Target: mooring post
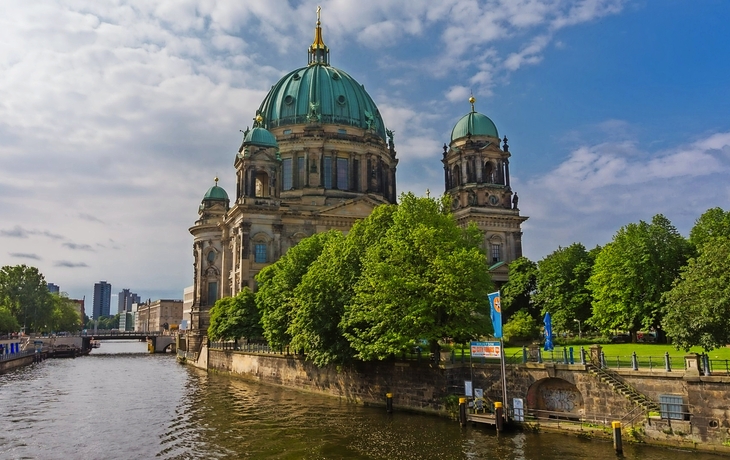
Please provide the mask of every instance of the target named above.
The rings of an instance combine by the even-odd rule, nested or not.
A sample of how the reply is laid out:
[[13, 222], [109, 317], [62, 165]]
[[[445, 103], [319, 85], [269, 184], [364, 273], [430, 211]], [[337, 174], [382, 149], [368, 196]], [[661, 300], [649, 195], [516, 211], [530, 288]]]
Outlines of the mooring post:
[[671, 364], [670, 357], [668, 352], [665, 352], [664, 361], [665, 359], [665, 371], [667, 372], [671, 372]]
[[391, 393], [386, 393], [386, 409], [388, 413], [392, 413], [393, 411], [393, 401], [392, 403], [393, 394]]
[[460, 398], [459, 399], [459, 419], [460, 425], [461, 427], [465, 427], [467, 423], [467, 398], [463, 397], [462, 397]]
[[622, 446], [621, 429], [621, 421], [612, 421], [613, 438], [613, 442], [614, 448], [617, 454], [622, 454], [623, 452]]
[[503, 406], [502, 402], [494, 402], [496, 428], [497, 432], [502, 432], [503, 430]]

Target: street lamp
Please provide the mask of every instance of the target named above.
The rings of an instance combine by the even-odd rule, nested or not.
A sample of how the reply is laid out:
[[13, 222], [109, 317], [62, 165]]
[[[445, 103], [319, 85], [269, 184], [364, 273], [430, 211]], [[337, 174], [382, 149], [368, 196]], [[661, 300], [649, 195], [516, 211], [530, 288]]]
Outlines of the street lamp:
[[582, 322], [578, 319], [574, 319], [574, 321], [578, 323], [579, 334], [579, 338], [582, 338], [581, 323]]

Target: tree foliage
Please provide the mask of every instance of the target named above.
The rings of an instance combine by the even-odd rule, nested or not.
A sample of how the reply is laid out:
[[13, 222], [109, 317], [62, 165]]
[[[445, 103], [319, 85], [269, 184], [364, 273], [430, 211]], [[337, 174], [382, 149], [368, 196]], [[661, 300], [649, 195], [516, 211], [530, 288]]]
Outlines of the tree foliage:
[[506, 340], [512, 342], [526, 342], [535, 339], [539, 336], [540, 329], [536, 320], [527, 310], [520, 310], [513, 314], [511, 318], [504, 326], [503, 332]]
[[345, 335], [358, 358], [365, 360], [382, 359], [406, 351], [418, 340], [428, 340], [432, 351], [438, 350], [438, 340], [449, 337], [457, 341], [465, 341], [491, 332], [487, 294], [493, 287], [487, 268], [486, 257], [479, 247], [481, 232], [472, 225], [466, 230], [459, 228], [449, 209], [447, 199], [416, 198], [413, 194], [403, 194], [393, 217], [393, 223], [375, 243], [366, 248], [362, 264], [362, 274], [355, 284], [353, 301], [345, 310], [343, 320]]
[[367, 248], [375, 244], [392, 224], [393, 214], [397, 207], [393, 205], [383, 205], [374, 209], [369, 217], [356, 223], [346, 237], [340, 234], [334, 235], [327, 243], [321, 254], [311, 266], [294, 293], [299, 300], [299, 307], [291, 326], [292, 346], [305, 350], [308, 358], [319, 366], [336, 362], [341, 363], [351, 360], [355, 352], [344, 335], [342, 320], [345, 309], [351, 302], [354, 295], [354, 285], [361, 275], [363, 257]]
[[0, 305], [0, 333], [8, 333], [18, 331], [20, 327], [15, 317], [8, 308]]
[[698, 250], [712, 238], [722, 236], [730, 238], [730, 211], [725, 212], [721, 208], [718, 207], [709, 209], [698, 218], [690, 232], [689, 240], [693, 247]]
[[594, 296], [593, 313], [590, 323], [601, 330], [606, 332], [617, 329], [629, 331], [633, 334], [642, 328], [647, 329], [660, 327], [662, 313], [662, 294], [669, 289], [677, 276], [681, 267], [685, 264], [691, 249], [688, 243], [663, 215], [655, 215], [650, 225], [643, 221], [623, 227], [614, 235], [613, 240], [603, 248], [597, 256], [593, 272], [588, 284]]
[[21, 327], [25, 327], [27, 331], [41, 331], [50, 323], [53, 311], [53, 300], [43, 276], [36, 267], [21, 265], [14, 266], [3, 266], [0, 270], [0, 305], [4, 306], [14, 316]]
[[578, 321], [585, 322], [591, 315], [591, 305], [593, 298], [586, 284], [591, 275], [595, 259], [594, 253], [586, 251], [585, 247], [578, 242], [564, 248], [561, 247], [538, 262], [538, 272], [536, 282], [537, 290], [532, 300], [541, 308], [541, 316], [550, 311], [554, 331], [578, 331]]
[[524, 257], [520, 257], [509, 264], [509, 280], [501, 287], [501, 296], [503, 321], [508, 322], [511, 316], [517, 312], [523, 310], [535, 318], [540, 318], [540, 312], [539, 308], [533, 301], [533, 295], [535, 295], [538, 270], [536, 263]]
[[263, 269], [256, 277], [258, 288], [256, 295], [256, 304], [260, 311], [264, 337], [272, 347], [283, 347], [289, 345], [292, 339], [289, 329], [298, 305], [295, 290], [308, 270], [310, 266], [319, 256], [327, 240], [337, 231], [333, 231], [316, 234], [303, 240], [289, 250], [275, 263]]
[[208, 330], [208, 336], [213, 340], [230, 339], [237, 340], [244, 337], [250, 340], [262, 337], [261, 317], [255, 301], [255, 295], [246, 287], [233, 297], [226, 297], [218, 300], [210, 310], [210, 324]]
[[65, 295], [51, 295], [53, 306], [49, 327], [53, 331], [65, 331], [74, 332], [80, 330], [82, 323], [82, 319], [80, 313], [76, 304]]
[[723, 236], [708, 238], [700, 249], [698, 257], [689, 260], [688, 265], [682, 268], [679, 279], [675, 282], [671, 290], [664, 294], [665, 305], [662, 326], [677, 347], [688, 351], [691, 346], [700, 345], [707, 351], [724, 346], [730, 342], [730, 238]]

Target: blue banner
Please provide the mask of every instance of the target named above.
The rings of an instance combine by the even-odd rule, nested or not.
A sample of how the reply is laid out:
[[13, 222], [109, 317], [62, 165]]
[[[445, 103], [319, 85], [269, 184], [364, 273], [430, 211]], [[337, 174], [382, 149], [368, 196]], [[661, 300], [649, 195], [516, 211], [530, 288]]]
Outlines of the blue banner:
[[544, 327], [545, 333], [544, 331], [545, 338], [544, 351], [550, 351], [554, 350], [552, 329], [551, 316], [549, 312], [544, 315]]
[[488, 294], [488, 296], [491, 308], [491, 320], [493, 325], [494, 333], [495, 338], [502, 338], [502, 324], [501, 303], [500, 292], [498, 291], [493, 293]]

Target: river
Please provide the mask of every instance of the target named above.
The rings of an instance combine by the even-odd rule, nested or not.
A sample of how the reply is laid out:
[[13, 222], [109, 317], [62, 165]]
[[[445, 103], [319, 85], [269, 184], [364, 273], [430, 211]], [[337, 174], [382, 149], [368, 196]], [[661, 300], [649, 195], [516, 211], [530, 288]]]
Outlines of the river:
[[[105, 342], [88, 357], [49, 360], [0, 376], [0, 459], [7, 459], [283, 459], [567, 459], [616, 460], [611, 443], [558, 434], [515, 433], [498, 436], [492, 430], [470, 427], [462, 430], [457, 423], [444, 418], [403, 413], [387, 414], [385, 410], [349, 404], [335, 398], [306, 393], [203, 372], [177, 363], [172, 355], [149, 355], [143, 342]], [[674, 460], [719, 460], [720, 456], [625, 444], [625, 458], [658, 460], [670, 457]]]

